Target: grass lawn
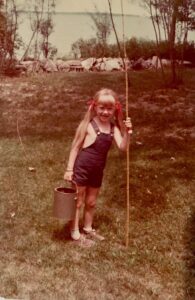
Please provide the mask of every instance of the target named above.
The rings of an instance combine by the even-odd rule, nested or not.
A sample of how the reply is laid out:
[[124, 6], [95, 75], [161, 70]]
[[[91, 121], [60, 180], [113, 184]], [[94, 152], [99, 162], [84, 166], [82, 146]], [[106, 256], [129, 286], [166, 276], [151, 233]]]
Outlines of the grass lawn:
[[129, 100], [129, 110], [134, 129], [130, 153], [130, 241], [128, 249], [124, 246], [125, 240], [126, 205], [126, 157], [114, 147], [110, 151], [103, 184], [98, 201], [94, 223], [94, 227], [106, 237], [106, 241], [96, 243], [93, 247], [86, 249], [74, 244], [69, 238], [67, 224], [52, 217], [53, 189], [63, 183], [63, 175], [74, 133], [86, 109], [88, 101], [100, 87], [108, 87], [114, 89], [119, 95], [121, 102], [125, 103], [124, 73], [66, 73], [46, 74], [15, 78], [1, 78], [0, 85], [0, 202], [0, 236], [1, 240], [0, 255], [0, 297], [32, 300], [57, 299], [74, 299], [85, 300], [89, 299], [172, 300], [192, 300], [195, 296], [194, 258], [195, 244], [195, 207], [194, 203], [195, 187], [195, 123], [194, 119], [195, 81], [195, 69], [186, 71], [185, 84], [177, 89], [164, 88], [160, 75], [153, 71], [133, 72], [129, 74], [131, 82]]

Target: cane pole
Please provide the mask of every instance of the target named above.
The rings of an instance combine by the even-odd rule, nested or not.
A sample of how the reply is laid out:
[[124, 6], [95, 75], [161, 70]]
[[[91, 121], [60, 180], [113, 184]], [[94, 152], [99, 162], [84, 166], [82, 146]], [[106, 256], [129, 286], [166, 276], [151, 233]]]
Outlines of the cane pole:
[[[128, 247], [129, 245], [129, 231], [130, 207], [130, 194], [129, 187], [130, 181], [129, 183], [130, 168], [129, 149], [129, 145], [128, 145], [126, 153], [126, 217], [125, 236], [125, 246]], [[125, 43], [125, 30], [124, 17], [123, 4], [123, 0], [121, 0], [122, 21], [123, 41], [124, 60], [125, 60], [124, 64], [125, 68], [125, 92], [126, 90], [125, 97], [125, 104], [126, 118], [130, 117], [129, 116], [128, 98], [129, 94], [128, 81], [127, 60], [126, 46]]]

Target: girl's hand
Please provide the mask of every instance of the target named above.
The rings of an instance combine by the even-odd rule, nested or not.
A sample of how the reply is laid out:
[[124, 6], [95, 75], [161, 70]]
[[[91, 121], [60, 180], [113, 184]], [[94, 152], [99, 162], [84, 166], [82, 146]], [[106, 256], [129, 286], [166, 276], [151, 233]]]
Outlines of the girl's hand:
[[127, 117], [125, 121], [124, 119], [124, 122], [126, 129], [129, 134], [132, 134], [133, 131], [132, 128], [131, 118], [129, 117]]
[[64, 178], [64, 180], [68, 181], [72, 181], [73, 175], [73, 171], [65, 171]]

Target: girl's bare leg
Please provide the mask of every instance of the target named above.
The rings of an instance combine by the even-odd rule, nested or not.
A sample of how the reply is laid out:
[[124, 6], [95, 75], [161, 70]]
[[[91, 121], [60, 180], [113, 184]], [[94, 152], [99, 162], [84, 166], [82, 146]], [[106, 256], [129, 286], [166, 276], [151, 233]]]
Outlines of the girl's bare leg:
[[79, 239], [80, 235], [79, 228], [79, 224], [80, 210], [84, 201], [86, 191], [86, 187], [84, 186], [77, 186], [78, 191], [77, 200], [75, 215], [74, 219], [71, 222], [71, 237], [76, 240]]
[[84, 218], [84, 228], [91, 229], [92, 227], [93, 220], [95, 209], [97, 198], [99, 192], [99, 188], [87, 187], [86, 190], [85, 201]]

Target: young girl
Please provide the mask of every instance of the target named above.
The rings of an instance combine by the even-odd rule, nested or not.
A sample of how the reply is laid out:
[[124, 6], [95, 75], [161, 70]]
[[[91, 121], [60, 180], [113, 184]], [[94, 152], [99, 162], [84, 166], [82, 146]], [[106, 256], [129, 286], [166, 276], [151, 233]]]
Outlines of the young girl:
[[89, 106], [88, 110], [77, 130], [72, 145], [69, 157], [67, 168], [64, 175], [64, 180], [73, 181], [77, 184], [78, 193], [77, 206], [74, 220], [72, 221], [71, 228], [71, 237], [73, 240], [77, 240], [81, 239], [79, 228], [79, 214], [82, 204], [85, 203], [84, 214], [84, 226], [83, 231], [87, 234], [93, 235], [102, 240], [105, 239], [96, 233], [92, 226], [96, 201], [102, 181], [107, 154], [113, 139], [120, 150], [126, 150], [130, 140], [130, 135], [132, 132], [132, 127], [130, 118], [126, 118], [126, 122], [122, 120], [122, 112], [120, 103], [115, 92], [109, 89], [102, 89], [95, 94], [95, 95]]

